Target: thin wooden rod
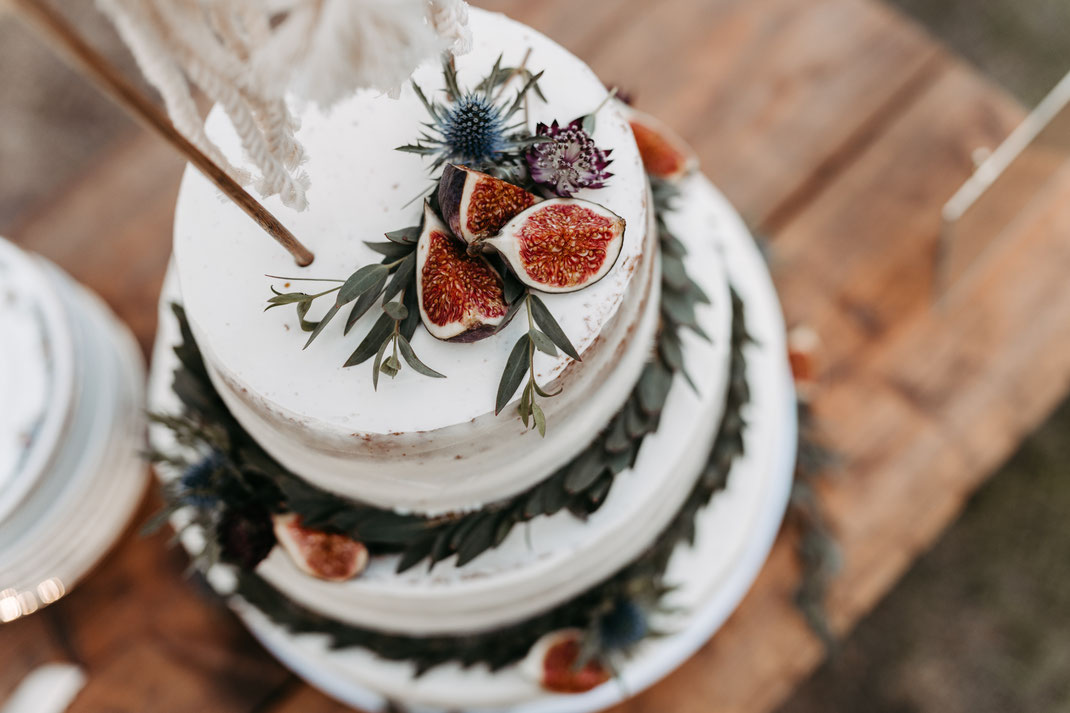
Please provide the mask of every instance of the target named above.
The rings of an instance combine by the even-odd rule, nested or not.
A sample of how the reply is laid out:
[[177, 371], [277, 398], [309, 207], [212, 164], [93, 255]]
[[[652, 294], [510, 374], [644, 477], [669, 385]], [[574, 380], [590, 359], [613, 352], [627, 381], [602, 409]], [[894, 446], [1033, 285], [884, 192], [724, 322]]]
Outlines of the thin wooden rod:
[[64, 18], [43, 0], [7, 0], [8, 5], [20, 16], [43, 35], [68, 60], [72, 67], [88, 76], [108, 97], [171, 145], [240, 207], [293, 256], [298, 265], [303, 267], [312, 263], [314, 256], [280, 221], [221, 168], [176, 129], [161, 108], [135, 86], [113, 65], [83, 40]]

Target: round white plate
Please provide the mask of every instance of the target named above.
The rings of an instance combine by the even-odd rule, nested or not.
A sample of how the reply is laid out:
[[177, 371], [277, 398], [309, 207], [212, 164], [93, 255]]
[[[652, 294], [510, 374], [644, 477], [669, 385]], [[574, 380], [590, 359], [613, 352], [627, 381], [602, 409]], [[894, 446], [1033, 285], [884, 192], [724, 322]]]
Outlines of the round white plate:
[[[621, 665], [619, 678], [580, 696], [546, 693], [516, 665], [492, 674], [481, 665], [464, 670], [455, 665], [441, 666], [418, 678], [413, 678], [411, 664], [384, 661], [363, 649], [331, 650], [323, 635], [292, 635], [240, 600], [231, 602], [251, 630], [277, 658], [316, 687], [346, 704], [369, 710], [382, 710], [391, 699], [415, 712], [455, 710], [519, 713], [585, 713], [604, 709], [652, 685], [686, 660], [713, 635], [747, 592], [772, 546], [787, 504], [793, 475], [797, 432], [794, 393], [786, 356], [784, 326], [775, 291], [760, 253], [735, 211], [703, 176], [686, 180], [678, 209], [669, 222], [674, 229], [708, 230], [723, 252], [733, 284], [745, 303], [748, 330], [755, 340], [746, 351], [751, 400], [746, 409], [745, 453], [734, 465], [727, 486], [698, 517], [695, 547], [680, 546], [674, 555], [666, 575], [669, 582], [678, 586], [668, 603], [684, 612], [657, 624], [676, 633], [646, 641]], [[170, 384], [176, 326], [171, 318], [161, 321], [150, 378], [149, 404], [171, 405]]]

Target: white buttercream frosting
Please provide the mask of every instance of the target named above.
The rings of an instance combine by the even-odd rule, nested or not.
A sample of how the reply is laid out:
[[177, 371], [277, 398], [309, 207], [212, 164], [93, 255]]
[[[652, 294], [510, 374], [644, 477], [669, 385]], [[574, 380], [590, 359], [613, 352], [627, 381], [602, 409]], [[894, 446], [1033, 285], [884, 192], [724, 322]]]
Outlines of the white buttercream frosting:
[[[218, 389], [244, 427], [279, 461], [317, 486], [379, 506], [430, 513], [473, 508], [518, 492], [547, 476], [595, 438], [626, 397], [650, 351], [657, 320], [657, 286], [649, 196], [638, 151], [626, 121], [612, 104], [599, 113], [595, 141], [614, 153], [610, 186], [577, 195], [603, 204], [627, 220], [623, 249], [616, 265], [603, 280], [577, 293], [542, 297], [581, 354], [583, 362], [538, 354], [534, 366], [539, 383], [563, 386], [563, 395], [541, 401], [549, 423], [545, 440], [523, 426], [512, 405], [495, 417], [493, 410], [498, 381], [510, 349], [528, 327], [523, 313], [500, 334], [471, 345], [441, 342], [419, 329], [412, 343], [422, 360], [448, 378], [428, 380], [410, 369], [372, 389], [370, 364], [342, 367], [375, 318], [366, 318], [346, 337], [341, 317], [307, 349], [291, 308], [262, 312], [271, 284], [284, 289], [285, 281], [268, 281], [265, 274], [340, 278], [379, 258], [361, 242], [419, 221], [420, 205], [409, 201], [430, 186], [425, 159], [393, 150], [417, 137], [427, 114], [410, 88], [397, 101], [363, 91], [326, 114], [310, 107], [301, 112], [300, 138], [309, 151], [308, 171], [316, 176], [307, 213], [288, 211], [275, 199], [265, 203], [318, 257], [309, 269], [296, 268], [291, 258], [196, 171], [187, 171], [178, 203], [175, 227], [175, 264], [187, 313]], [[517, 65], [530, 47], [528, 69], [546, 71], [540, 84], [548, 102], [532, 97], [528, 122], [570, 121], [595, 109], [607, 92], [587, 66], [551, 40], [500, 15], [472, 10], [473, 51], [456, 59], [462, 86], [474, 86], [502, 54], [505, 65]], [[236, 161], [241, 156], [237, 138], [218, 111], [208, 121], [208, 131]], [[431, 94], [444, 87], [438, 64], [424, 65], [414, 80]], [[320, 283], [291, 283], [288, 289], [302, 290]], [[320, 305], [309, 317], [316, 320], [328, 305]]]
[[41, 266], [36, 259], [0, 238], [0, 390], [0, 520], [13, 508], [39, 477], [50, 460], [70, 410], [73, 369], [68, 320]]

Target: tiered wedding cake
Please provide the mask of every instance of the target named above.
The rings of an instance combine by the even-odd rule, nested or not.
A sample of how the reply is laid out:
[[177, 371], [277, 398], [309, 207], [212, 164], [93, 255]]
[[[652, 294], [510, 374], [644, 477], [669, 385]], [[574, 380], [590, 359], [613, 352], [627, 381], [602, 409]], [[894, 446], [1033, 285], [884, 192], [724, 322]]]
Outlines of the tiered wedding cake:
[[[547, 38], [500, 15], [472, 11], [473, 51], [447, 63], [423, 65], [398, 100], [364, 91], [326, 112], [305, 108], [299, 135], [308, 153], [310, 211], [299, 213], [269, 204], [317, 255], [312, 267], [300, 269], [198, 173], [187, 172], [177, 205], [174, 262], [162, 304], [151, 400], [161, 423], [153, 435], [174, 516], [216, 587], [229, 595], [269, 646], [293, 667], [341, 698], [370, 707], [387, 700], [453, 709], [521, 708], [573, 693], [562, 711], [598, 707], [648, 683], [696, 648], [738, 600], [764, 555], [783, 509], [794, 446], [794, 414], [776, 300], [749, 236], [723, 200], [694, 169], [689, 151], [660, 124], [615, 100], [584, 64]], [[238, 164], [241, 144], [217, 115], [207, 130]]]

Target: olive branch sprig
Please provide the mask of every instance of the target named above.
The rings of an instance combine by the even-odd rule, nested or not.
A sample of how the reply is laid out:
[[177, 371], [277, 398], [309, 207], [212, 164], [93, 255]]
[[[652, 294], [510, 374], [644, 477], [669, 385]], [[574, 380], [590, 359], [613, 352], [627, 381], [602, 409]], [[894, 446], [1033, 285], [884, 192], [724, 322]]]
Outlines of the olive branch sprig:
[[[429, 367], [418, 358], [410, 342], [420, 322], [415, 283], [416, 247], [420, 229], [418, 225], [386, 233], [387, 242], [365, 242], [367, 246], [383, 256], [381, 263], [364, 265], [344, 280], [325, 278], [298, 278], [267, 275], [273, 279], [340, 283], [335, 287], [313, 294], [298, 292], [283, 293], [271, 287], [273, 294], [265, 310], [295, 303], [301, 329], [311, 333], [304, 348], [310, 345], [345, 305], [353, 304], [345, 325], [344, 334], [348, 334], [358, 321], [370, 311], [373, 306], [382, 301], [382, 313], [364, 338], [345, 363], [343, 367], [355, 366], [373, 358], [373, 387], [377, 389], [380, 372], [394, 378], [401, 371], [403, 359], [415, 372], [433, 378], [445, 378], [442, 374]], [[308, 321], [307, 315], [315, 299], [335, 293], [335, 302], [319, 322]]]
[[546, 419], [543, 410], [536, 400], [536, 395], [547, 399], [557, 395], [562, 391], [548, 392], [538, 384], [535, 377], [534, 360], [536, 351], [540, 351], [552, 357], [558, 356], [558, 348], [576, 361], [582, 361], [577, 351], [542, 300], [530, 290], [525, 290], [524, 301], [528, 319], [529, 330], [517, 340], [508, 358], [498, 387], [495, 414], [501, 413], [527, 374], [528, 380], [524, 388], [517, 408], [526, 428], [533, 423], [542, 437], [546, 434]]

